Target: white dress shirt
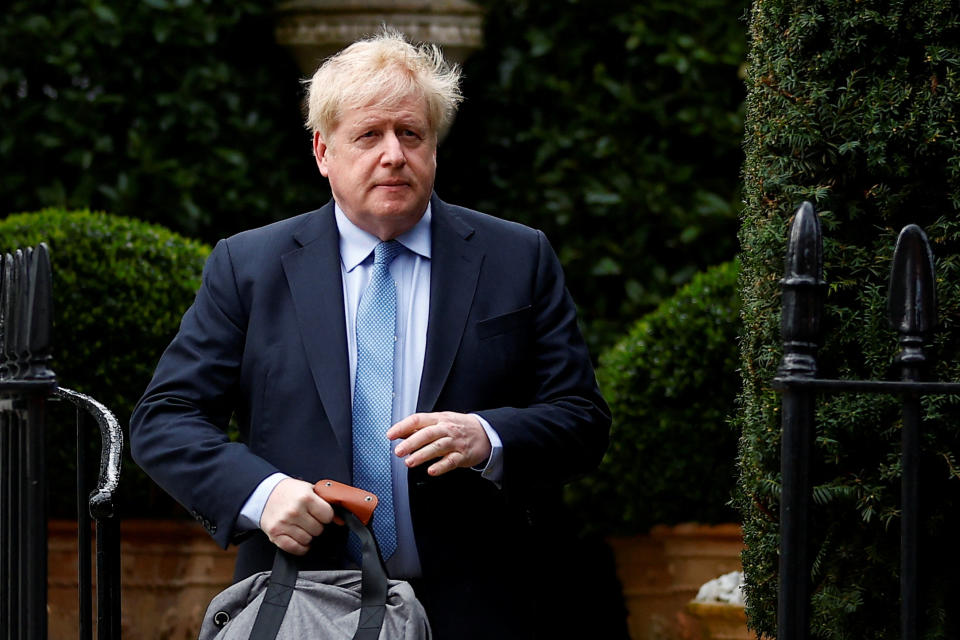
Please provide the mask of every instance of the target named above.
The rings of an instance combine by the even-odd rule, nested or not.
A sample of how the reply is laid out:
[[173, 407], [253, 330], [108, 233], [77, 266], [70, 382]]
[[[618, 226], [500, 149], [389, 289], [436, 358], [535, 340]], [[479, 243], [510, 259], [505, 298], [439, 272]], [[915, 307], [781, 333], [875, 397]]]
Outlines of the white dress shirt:
[[[397, 343], [394, 362], [394, 398], [392, 414], [393, 423], [416, 412], [420, 382], [424, 361], [430, 297], [431, 247], [430, 223], [432, 212], [429, 203], [426, 212], [413, 228], [395, 239], [405, 247], [390, 264], [390, 272], [397, 285]], [[360, 299], [369, 279], [374, 249], [381, 240], [352, 223], [336, 204], [335, 213], [340, 239], [340, 253], [349, 366], [351, 397], [354, 389], [357, 356], [356, 341], [356, 314]], [[402, 459], [392, 455], [392, 474], [398, 548], [386, 563], [391, 577], [400, 579], [420, 576], [421, 571], [410, 514], [407, 468]], [[276, 473], [263, 480], [245, 503], [237, 520], [237, 530], [242, 531], [258, 528], [263, 509], [272, 490], [287, 475]], [[483, 476], [499, 486], [502, 478], [502, 444], [496, 432], [486, 420], [477, 415], [492, 445], [491, 455], [484, 467], [478, 470]]]

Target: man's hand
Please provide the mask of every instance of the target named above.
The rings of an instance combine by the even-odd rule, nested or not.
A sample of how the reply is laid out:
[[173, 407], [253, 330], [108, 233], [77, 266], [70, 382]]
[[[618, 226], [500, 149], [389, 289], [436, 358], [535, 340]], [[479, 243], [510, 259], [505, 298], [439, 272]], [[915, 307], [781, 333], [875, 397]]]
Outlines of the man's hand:
[[260, 521], [260, 527], [277, 547], [295, 555], [303, 555], [308, 551], [310, 542], [323, 531], [325, 525], [333, 520], [333, 509], [327, 502], [315, 494], [310, 483], [291, 478], [286, 478], [277, 484], [268, 498], [263, 510]]
[[438, 476], [460, 467], [474, 467], [486, 461], [491, 454], [491, 444], [480, 421], [472, 415], [448, 412], [414, 414], [393, 425], [387, 432], [387, 438], [391, 440], [406, 439], [396, 447], [395, 452], [398, 457], [407, 456], [405, 463], [409, 468], [437, 458], [442, 458], [428, 468], [428, 475]]

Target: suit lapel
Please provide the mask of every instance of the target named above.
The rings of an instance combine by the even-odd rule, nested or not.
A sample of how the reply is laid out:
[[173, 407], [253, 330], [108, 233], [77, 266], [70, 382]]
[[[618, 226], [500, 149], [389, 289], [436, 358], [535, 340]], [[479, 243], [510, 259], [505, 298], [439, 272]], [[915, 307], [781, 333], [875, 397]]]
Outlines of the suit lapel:
[[301, 247], [282, 256], [281, 260], [291, 293], [303, 344], [313, 379], [336, 438], [343, 452], [350, 454], [352, 443], [351, 410], [349, 382], [349, 372], [338, 235], [332, 201], [311, 216], [294, 234], [294, 238]]
[[429, 313], [426, 350], [417, 406], [419, 412], [432, 412], [451, 369], [459, 348], [475, 293], [484, 253], [476, 244], [469, 241], [475, 230], [452, 212], [451, 208], [434, 195], [432, 202], [433, 219], [431, 232], [432, 254]]

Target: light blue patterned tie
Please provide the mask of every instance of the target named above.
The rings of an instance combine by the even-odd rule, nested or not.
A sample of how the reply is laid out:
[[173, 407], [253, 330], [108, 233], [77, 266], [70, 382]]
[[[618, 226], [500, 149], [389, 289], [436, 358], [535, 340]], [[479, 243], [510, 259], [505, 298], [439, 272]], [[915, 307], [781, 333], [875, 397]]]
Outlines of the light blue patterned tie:
[[[376, 245], [369, 281], [360, 299], [356, 319], [356, 335], [357, 357], [353, 406], [353, 485], [378, 495], [379, 503], [373, 521], [373, 527], [384, 561], [393, 554], [397, 546], [397, 538], [392, 489], [391, 462], [391, 446], [385, 435], [392, 423], [392, 411], [394, 388], [394, 357], [396, 342], [396, 284], [389, 273], [389, 265], [404, 247], [396, 241], [392, 240]], [[357, 540], [351, 535], [350, 552], [358, 557]]]

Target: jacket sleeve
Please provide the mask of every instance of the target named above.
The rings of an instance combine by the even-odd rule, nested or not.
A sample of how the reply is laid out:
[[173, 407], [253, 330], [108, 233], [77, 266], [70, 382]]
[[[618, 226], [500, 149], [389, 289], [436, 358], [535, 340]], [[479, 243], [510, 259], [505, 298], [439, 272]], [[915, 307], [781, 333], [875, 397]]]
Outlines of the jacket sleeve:
[[229, 543], [237, 516], [245, 500], [261, 481], [278, 470], [250, 451], [244, 443], [231, 441], [227, 429], [240, 389], [240, 371], [246, 335], [247, 315], [238, 290], [229, 248], [225, 241], [219, 241], [204, 267], [202, 283], [192, 306], [186, 311], [177, 334], [160, 359], [153, 378], [132, 414], [130, 429], [131, 449], [134, 460], [165, 490], [183, 505], [224, 548]]

